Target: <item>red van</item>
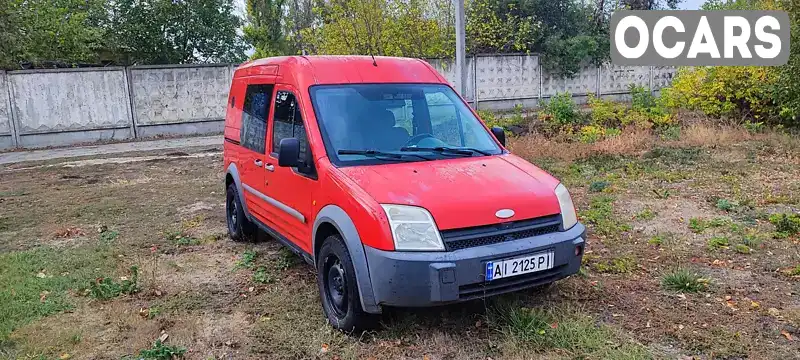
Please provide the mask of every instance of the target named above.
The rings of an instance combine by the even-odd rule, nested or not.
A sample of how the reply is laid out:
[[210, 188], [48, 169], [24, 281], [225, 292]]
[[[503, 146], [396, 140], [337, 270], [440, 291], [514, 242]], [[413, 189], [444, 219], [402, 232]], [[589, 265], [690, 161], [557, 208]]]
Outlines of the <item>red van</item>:
[[323, 309], [332, 326], [348, 332], [366, 329], [384, 306], [415, 307], [454, 303], [547, 284], [578, 272], [585, 244], [585, 227], [578, 222], [571, 197], [557, 179], [504, 149], [505, 135], [501, 128], [488, 129], [441, 75], [427, 63], [419, 59], [355, 56], [293, 56], [262, 59], [245, 63], [235, 71], [229, 95], [224, 132], [224, 160], [227, 196], [226, 211], [229, 236], [238, 241], [251, 239], [256, 231], [263, 231], [283, 243], [316, 268]]

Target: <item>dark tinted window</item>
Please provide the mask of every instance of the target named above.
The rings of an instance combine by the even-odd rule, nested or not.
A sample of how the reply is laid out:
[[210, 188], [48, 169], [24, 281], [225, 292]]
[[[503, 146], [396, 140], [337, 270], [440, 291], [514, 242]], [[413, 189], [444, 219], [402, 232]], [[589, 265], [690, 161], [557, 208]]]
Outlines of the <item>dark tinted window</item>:
[[273, 88], [273, 85], [249, 85], [246, 91], [243, 109], [243, 113], [240, 137], [242, 146], [262, 154], [265, 153], [265, 146], [267, 123], [267, 116]]
[[272, 152], [277, 153], [279, 148], [280, 141], [285, 138], [289, 138], [293, 137], [298, 139], [300, 146], [300, 158], [305, 159], [306, 153], [308, 146], [306, 133], [298, 103], [295, 97], [291, 92], [285, 91], [278, 91], [276, 96], [273, 129], [273, 133]]

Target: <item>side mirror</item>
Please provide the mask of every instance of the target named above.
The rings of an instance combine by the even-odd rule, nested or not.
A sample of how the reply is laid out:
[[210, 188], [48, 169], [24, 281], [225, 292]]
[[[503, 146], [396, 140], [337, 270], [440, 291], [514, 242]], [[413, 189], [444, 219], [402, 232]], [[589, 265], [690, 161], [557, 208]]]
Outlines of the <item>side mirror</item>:
[[490, 129], [492, 133], [501, 144], [501, 145], [505, 146], [506, 144], [506, 139], [505, 132], [503, 128], [499, 126], [495, 126]]
[[294, 138], [285, 138], [280, 141], [279, 145], [278, 158], [278, 165], [282, 167], [300, 167], [304, 165], [302, 160], [299, 158], [300, 148], [298, 139]]

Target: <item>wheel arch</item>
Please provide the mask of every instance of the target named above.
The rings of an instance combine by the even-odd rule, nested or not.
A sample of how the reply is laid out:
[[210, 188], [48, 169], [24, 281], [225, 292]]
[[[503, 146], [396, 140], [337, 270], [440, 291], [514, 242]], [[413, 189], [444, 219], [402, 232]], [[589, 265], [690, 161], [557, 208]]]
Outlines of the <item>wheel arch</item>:
[[313, 251], [312, 256], [316, 265], [318, 251], [326, 238], [331, 235], [338, 234], [342, 237], [350, 254], [355, 272], [357, 285], [359, 291], [362, 308], [366, 313], [380, 313], [381, 309], [376, 303], [370, 277], [365, 251], [357, 230], [352, 220], [343, 209], [335, 205], [327, 205], [320, 210], [314, 222], [313, 229], [312, 247]]
[[245, 214], [249, 220], [252, 220], [245, 201], [243, 189], [238, 169], [235, 163], [231, 162], [226, 170], [225, 189], [226, 192], [231, 183], [235, 184], [238, 196], [240, 200], [240, 204]]

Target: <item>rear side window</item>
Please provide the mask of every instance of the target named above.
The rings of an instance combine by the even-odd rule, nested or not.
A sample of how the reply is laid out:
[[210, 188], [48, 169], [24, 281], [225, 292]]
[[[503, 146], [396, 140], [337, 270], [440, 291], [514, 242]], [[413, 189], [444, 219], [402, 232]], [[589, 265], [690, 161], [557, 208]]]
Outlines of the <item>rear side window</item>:
[[291, 92], [285, 91], [278, 91], [276, 95], [275, 108], [273, 127], [272, 152], [278, 153], [280, 141], [285, 138], [289, 138], [293, 137], [298, 139], [300, 147], [300, 158], [305, 159], [306, 153], [308, 146], [307, 138], [298, 102], [295, 96]]
[[265, 153], [267, 118], [271, 101], [271, 97], [274, 85], [248, 85], [246, 91], [243, 107], [243, 113], [240, 137], [242, 146], [249, 149], [262, 154]]

